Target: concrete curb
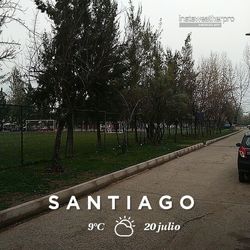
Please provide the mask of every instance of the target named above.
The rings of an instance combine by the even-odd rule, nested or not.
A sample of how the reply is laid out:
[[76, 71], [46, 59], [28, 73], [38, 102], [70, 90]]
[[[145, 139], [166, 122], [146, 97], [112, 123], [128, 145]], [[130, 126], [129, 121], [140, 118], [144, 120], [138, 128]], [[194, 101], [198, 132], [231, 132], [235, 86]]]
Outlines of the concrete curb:
[[206, 141], [205, 145], [209, 145], [216, 142], [229, 137], [234, 135], [242, 131], [243, 130], [239, 130], [233, 133], [230, 133], [230, 134], [220, 137], [210, 140]]
[[[197, 150], [205, 146], [203, 143], [200, 143], [156, 158], [121, 170], [101, 177], [58, 192], [53, 194], [58, 196], [60, 204], [62, 205], [68, 202], [70, 197], [73, 195], [77, 197], [81, 197], [92, 193], [122, 179], [126, 178], [149, 169], [151, 169], [162, 164]], [[24, 219], [42, 212], [49, 211], [49, 200], [50, 194], [41, 198], [28, 202], [22, 204], [2, 211], [0, 211], [0, 228], [16, 223]], [[211, 140], [206, 142], [206, 146], [210, 144], [233, 135], [239, 132], [238, 130], [237, 132], [232, 134]]]

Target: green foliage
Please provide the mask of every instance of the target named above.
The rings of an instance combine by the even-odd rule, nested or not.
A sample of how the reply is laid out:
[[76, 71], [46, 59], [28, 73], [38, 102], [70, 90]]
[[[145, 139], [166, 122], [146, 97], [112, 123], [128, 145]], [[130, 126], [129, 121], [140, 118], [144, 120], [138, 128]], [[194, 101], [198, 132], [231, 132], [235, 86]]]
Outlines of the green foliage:
[[10, 91], [8, 103], [15, 105], [27, 105], [27, 86], [23, 79], [22, 78], [21, 72], [17, 69], [19, 68], [14, 67], [11, 73], [9, 78], [5, 81], [9, 82]]

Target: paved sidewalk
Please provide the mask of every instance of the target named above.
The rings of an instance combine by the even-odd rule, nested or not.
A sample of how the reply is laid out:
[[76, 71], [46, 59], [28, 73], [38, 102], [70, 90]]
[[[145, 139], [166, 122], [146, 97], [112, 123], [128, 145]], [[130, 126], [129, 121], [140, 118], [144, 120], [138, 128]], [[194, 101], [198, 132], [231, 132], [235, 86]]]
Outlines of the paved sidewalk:
[[[11, 227], [0, 233], [0, 249], [250, 249], [250, 184], [239, 184], [236, 161], [237, 149], [234, 144], [241, 141], [242, 133], [240, 133], [158, 167], [112, 185], [94, 194], [93, 198], [100, 194], [102, 201], [102, 210], [87, 211], [87, 197], [78, 200], [81, 210], [77, 211], [73, 208], [68, 212], [65, 206], [56, 211], [42, 215], [17, 226]], [[128, 238], [119, 238], [114, 232], [114, 228], [118, 219], [125, 216], [130, 217], [135, 221], [134, 235]], [[158, 233], [149, 231], [144, 231], [145, 223], [158, 223], [167, 224], [171, 222], [181, 225], [181, 230], [177, 232], [167, 231]], [[186, 211], [179, 206], [179, 200], [184, 195], [191, 195], [195, 200], [195, 206], [192, 210]], [[172, 196], [173, 204], [173, 209], [167, 211], [160, 209], [158, 202], [160, 197], [166, 194]], [[138, 206], [143, 195], [147, 195], [153, 209], [138, 211]], [[105, 231], [88, 231], [88, 223], [105, 223]], [[119, 195], [120, 199], [117, 203], [116, 211], [111, 210], [111, 202], [107, 199], [107, 195]], [[129, 211], [126, 208], [126, 196], [131, 196], [133, 210]]]

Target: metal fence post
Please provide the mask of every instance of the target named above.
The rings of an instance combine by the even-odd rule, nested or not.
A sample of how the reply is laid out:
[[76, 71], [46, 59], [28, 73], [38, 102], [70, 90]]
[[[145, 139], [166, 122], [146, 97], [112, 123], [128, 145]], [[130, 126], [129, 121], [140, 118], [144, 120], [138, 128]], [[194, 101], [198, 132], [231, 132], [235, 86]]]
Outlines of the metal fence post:
[[23, 137], [23, 106], [20, 106], [20, 136], [21, 136], [20, 140], [21, 158], [21, 165], [23, 168], [24, 162], [24, 152]]
[[104, 148], [106, 148], [106, 136], [107, 130], [106, 132], [106, 127], [107, 123], [106, 125], [107, 121], [107, 115], [105, 110], [104, 113], [104, 120], [105, 124], [104, 129]]

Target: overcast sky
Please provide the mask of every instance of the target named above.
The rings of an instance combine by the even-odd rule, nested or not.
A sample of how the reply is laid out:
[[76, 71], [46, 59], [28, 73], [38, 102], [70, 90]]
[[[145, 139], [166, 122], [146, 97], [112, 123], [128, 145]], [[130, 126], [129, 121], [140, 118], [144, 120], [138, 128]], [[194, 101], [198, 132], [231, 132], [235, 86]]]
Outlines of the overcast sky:
[[[245, 33], [250, 32], [250, 17], [249, 13], [250, 7], [250, 0], [185, 0], [134, 0], [135, 7], [140, 3], [143, 8], [143, 15], [148, 18], [155, 27], [158, 27], [159, 20], [162, 19], [162, 42], [165, 47], [169, 47], [175, 50], [181, 48], [188, 33], [192, 32], [193, 55], [197, 62], [202, 56], [209, 56], [211, 51], [220, 53], [225, 52], [234, 64], [239, 63], [242, 59], [243, 51], [247, 44], [250, 44], [250, 37], [245, 36]], [[202, 17], [213, 16], [234, 17], [234, 22], [226, 22], [219, 28], [200, 28], [196, 27], [190, 28], [179, 28], [179, 16], [186, 17], [191, 16]], [[28, 32], [17, 24], [13, 23], [6, 28], [2, 34], [3, 37], [13, 38], [22, 44], [22, 50], [25, 51], [25, 47], [28, 39]], [[32, 0], [20, 0], [20, 5], [26, 10], [22, 17], [28, 26], [32, 27], [33, 22], [36, 10]], [[48, 27], [45, 17], [40, 14], [38, 28], [42, 30]], [[124, 11], [128, 5], [128, 0], [119, 0], [119, 8]], [[25, 58], [20, 54], [16, 60], [18, 63], [25, 62]], [[9, 64], [3, 67], [6, 72], [12, 66]], [[247, 108], [245, 102], [245, 109], [250, 110], [250, 104]], [[248, 98], [250, 103], [250, 98]]]

